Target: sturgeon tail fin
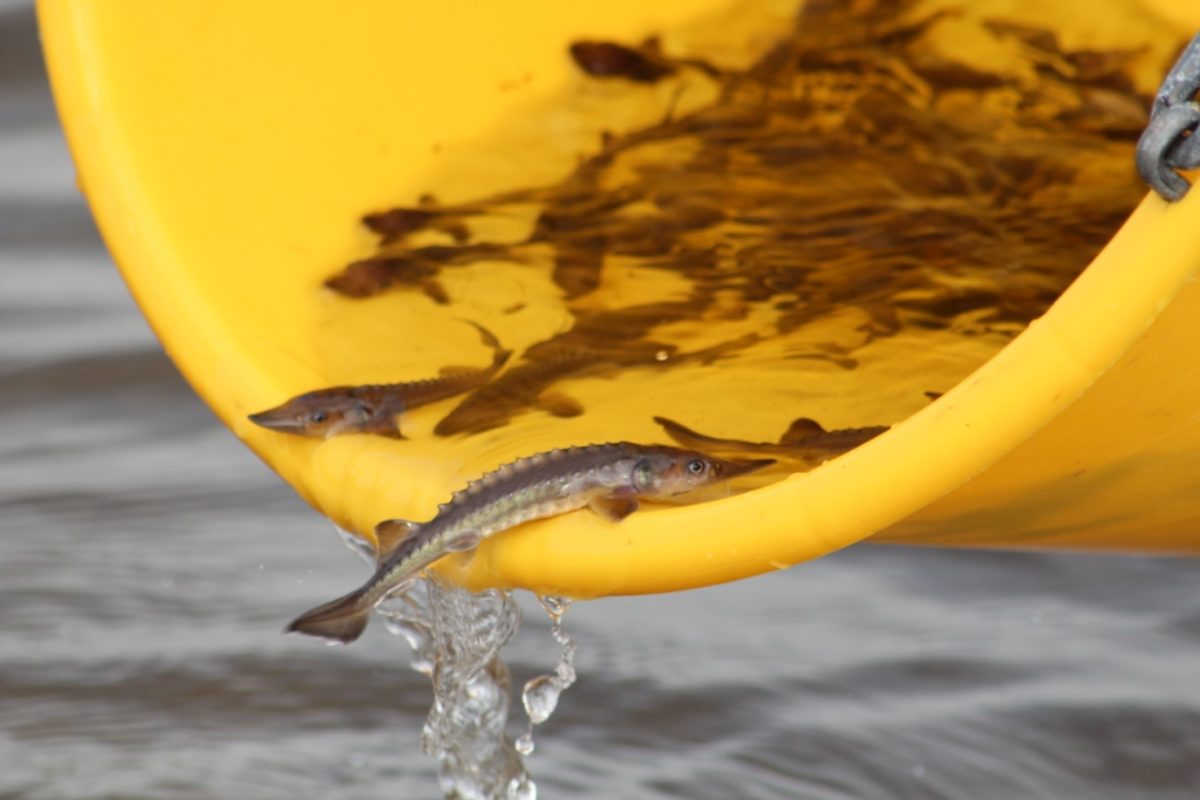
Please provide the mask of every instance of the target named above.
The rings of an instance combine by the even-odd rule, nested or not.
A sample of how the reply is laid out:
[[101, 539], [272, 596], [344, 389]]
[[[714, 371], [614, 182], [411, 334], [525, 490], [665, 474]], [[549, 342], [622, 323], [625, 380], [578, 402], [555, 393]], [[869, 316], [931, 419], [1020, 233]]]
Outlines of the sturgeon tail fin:
[[361, 606], [358, 591], [314, 608], [301, 615], [288, 625], [286, 632], [295, 632], [327, 639], [330, 643], [347, 644], [357, 640], [367, 625], [371, 608]]

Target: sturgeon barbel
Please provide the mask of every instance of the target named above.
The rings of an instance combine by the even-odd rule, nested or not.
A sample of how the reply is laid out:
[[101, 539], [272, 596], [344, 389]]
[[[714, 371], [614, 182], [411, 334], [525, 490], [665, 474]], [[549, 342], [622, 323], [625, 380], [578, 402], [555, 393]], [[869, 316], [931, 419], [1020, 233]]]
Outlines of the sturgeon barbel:
[[637, 510], [641, 499], [663, 499], [700, 488], [774, 463], [774, 459], [726, 460], [683, 449], [623, 442], [553, 450], [517, 460], [478, 478], [440, 507], [437, 515], [425, 524], [393, 519], [377, 525], [379, 565], [375, 574], [357, 591], [306, 612], [290, 624], [287, 630], [347, 643], [357, 639], [367, 624], [369, 613], [379, 603], [417, 577], [420, 571], [451, 552], [473, 549], [483, 538], [532, 520], [550, 517], [586, 507], [616, 522]]

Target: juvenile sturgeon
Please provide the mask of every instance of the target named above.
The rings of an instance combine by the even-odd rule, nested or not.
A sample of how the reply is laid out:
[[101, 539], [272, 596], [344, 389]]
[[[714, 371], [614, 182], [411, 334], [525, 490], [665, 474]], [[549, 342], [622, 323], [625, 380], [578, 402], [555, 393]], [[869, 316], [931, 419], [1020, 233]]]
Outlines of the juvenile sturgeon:
[[756, 442], [716, 437], [701, 433], [666, 417], [652, 417], [676, 443], [686, 447], [703, 447], [724, 452], [735, 452], [741, 454], [769, 454], [815, 466], [829, 459], [853, 449], [887, 431], [889, 426], [880, 426], [827, 430], [814, 420], [802, 417], [793, 421], [777, 442]]
[[351, 433], [364, 433], [404, 439], [396, 419], [408, 409], [431, 403], [479, 388], [487, 383], [499, 372], [511, 355], [511, 351], [501, 347], [495, 336], [476, 323], [469, 323], [479, 330], [485, 343], [495, 351], [492, 363], [487, 368], [449, 368], [438, 377], [399, 383], [328, 387], [299, 395], [278, 406], [249, 416], [251, 421], [270, 430], [313, 438], [322, 438]]
[[358, 590], [313, 609], [294, 620], [286, 629], [347, 644], [358, 638], [367, 624], [369, 613], [378, 604], [447, 553], [473, 549], [483, 538], [527, 522], [587, 507], [616, 522], [637, 510], [640, 499], [664, 499], [772, 464], [774, 459], [737, 461], [718, 459], [698, 452], [663, 446], [647, 446], [623, 442], [553, 450], [520, 459], [482, 476], [452, 496], [433, 519], [422, 524], [399, 519], [382, 522], [376, 528], [380, 561], [376, 573]]

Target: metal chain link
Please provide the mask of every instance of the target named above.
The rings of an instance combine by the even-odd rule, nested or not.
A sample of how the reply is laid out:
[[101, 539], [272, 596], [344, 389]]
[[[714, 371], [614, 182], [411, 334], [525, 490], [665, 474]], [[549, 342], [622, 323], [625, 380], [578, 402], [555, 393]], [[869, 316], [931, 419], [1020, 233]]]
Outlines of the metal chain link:
[[1182, 199], [1191, 186], [1177, 171], [1200, 168], [1200, 103], [1196, 99], [1200, 86], [1200, 33], [1185, 48], [1164, 80], [1155, 98], [1148, 125], [1139, 140], [1135, 156], [1137, 168], [1144, 180], [1165, 199], [1172, 202]]

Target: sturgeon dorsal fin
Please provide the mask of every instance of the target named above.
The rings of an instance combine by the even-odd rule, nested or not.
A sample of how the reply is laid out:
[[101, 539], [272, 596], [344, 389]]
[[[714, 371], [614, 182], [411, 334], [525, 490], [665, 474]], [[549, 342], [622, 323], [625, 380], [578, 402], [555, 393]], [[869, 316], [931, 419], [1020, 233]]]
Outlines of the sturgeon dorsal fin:
[[793, 421], [779, 440], [779, 444], [790, 445], [798, 444], [814, 436], [826, 433], [825, 429], [817, 422], [809, 418], [801, 417]]
[[401, 543], [416, 533], [420, 529], [420, 524], [404, 519], [391, 519], [379, 523], [374, 530], [377, 543], [377, 561], [381, 563], [388, 559]]
[[618, 490], [605, 494], [598, 494], [592, 497], [588, 505], [592, 511], [614, 522], [619, 522], [639, 508], [639, 500], [637, 494], [632, 489]]

